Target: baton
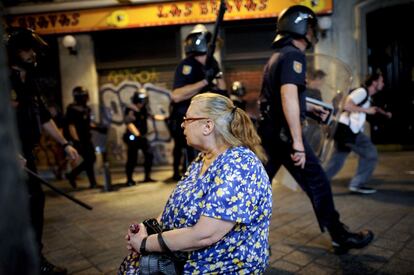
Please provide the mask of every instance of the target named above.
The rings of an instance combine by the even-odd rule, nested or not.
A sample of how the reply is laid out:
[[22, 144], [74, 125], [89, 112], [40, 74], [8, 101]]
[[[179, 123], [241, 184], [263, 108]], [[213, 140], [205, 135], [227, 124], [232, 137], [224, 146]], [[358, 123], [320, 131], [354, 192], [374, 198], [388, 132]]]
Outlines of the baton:
[[57, 193], [76, 203], [85, 208], [89, 210], [92, 210], [93, 208], [87, 204], [67, 194], [61, 190], [55, 187], [45, 180], [39, 176], [39, 175], [28, 168], [26, 167], [24, 167], [24, 169], [27, 173], [31, 175], [40, 181], [40, 182], [48, 187]]
[[207, 67], [211, 66], [213, 57], [215, 52], [217, 39], [220, 26], [222, 23], [224, 19], [224, 15], [227, 9], [226, 4], [223, 0], [221, 0], [219, 9], [216, 20], [212, 37], [211, 41], [208, 48], [207, 54], [207, 58], [206, 67]]
[[210, 45], [207, 56], [208, 56], [208, 59], [211, 59], [213, 56], [215, 51], [218, 34], [220, 26], [222, 23], [224, 19], [224, 15], [227, 9], [226, 4], [223, 0], [221, 0], [219, 9], [216, 20], [212, 37]]

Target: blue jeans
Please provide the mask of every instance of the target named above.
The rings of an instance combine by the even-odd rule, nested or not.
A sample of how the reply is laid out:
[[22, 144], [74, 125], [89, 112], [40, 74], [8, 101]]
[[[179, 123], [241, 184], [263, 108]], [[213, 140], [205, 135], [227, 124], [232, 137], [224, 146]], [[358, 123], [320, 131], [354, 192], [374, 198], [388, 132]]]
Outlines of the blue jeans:
[[[349, 187], [361, 187], [370, 179], [375, 168], [378, 160], [378, 156], [377, 149], [371, 141], [369, 137], [362, 133], [359, 133], [356, 138], [355, 144], [351, 145], [351, 150], [359, 156], [359, 160], [357, 170], [355, 175], [350, 182]], [[340, 171], [349, 153], [349, 152], [340, 151], [336, 148], [326, 166], [325, 167], [325, 171], [328, 178], [330, 180]]]

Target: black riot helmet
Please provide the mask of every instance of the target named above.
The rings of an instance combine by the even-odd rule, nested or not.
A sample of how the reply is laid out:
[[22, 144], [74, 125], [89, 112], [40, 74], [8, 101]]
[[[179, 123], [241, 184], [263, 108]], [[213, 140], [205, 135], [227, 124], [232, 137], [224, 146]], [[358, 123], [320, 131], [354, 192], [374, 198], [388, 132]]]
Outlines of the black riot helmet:
[[211, 34], [204, 25], [200, 24], [197, 24], [186, 38], [185, 41], [185, 47], [184, 45], [186, 55], [194, 54], [195, 55], [201, 55], [207, 53], [208, 47], [208, 43], [210, 42], [211, 38]]
[[89, 99], [89, 97], [88, 90], [87, 90], [81, 86], [78, 86], [73, 89], [72, 93], [75, 103], [82, 105], [86, 105], [86, 104]]
[[131, 102], [134, 104], [145, 104], [147, 101], [148, 97], [147, 93], [145, 89], [140, 89], [139, 91], [135, 92], [131, 98]]
[[246, 90], [243, 84], [239, 81], [234, 81], [232, 84], [231, 92], [238, 97], [242, 97], [246, 94]]
[[[273, 42], [273, 46], [277, 48], [283, 45], [287, 39], [291, 39], [302, 38], [306, 40], [307, 44], [307, 48], [309, 48], [318, 41], [318, 24], [317, 20], [316, 15], [311, 9], [305, 6], [300, 5], [296, 5], [288, 8], [283, 11], [278, 18], [277, 25], [276, 37]], [[313, 32], [313, 39], [311, 39], [315, 41], [310, 41], [306, 36], [309, 28], [312, 28]]]
[[24, 63], [18, 56], [19, 51], [24, 50], [28, 50], [32, 49], [37, 55], [47, 48], [48, 44], [35, 32], [32, 29], [19, 27], [12, 27], [7, 30], [7, 34], [6, 41], [7, 49], [9, 57], [9, 61], [11, 64], [22, 65], [21, 63]]

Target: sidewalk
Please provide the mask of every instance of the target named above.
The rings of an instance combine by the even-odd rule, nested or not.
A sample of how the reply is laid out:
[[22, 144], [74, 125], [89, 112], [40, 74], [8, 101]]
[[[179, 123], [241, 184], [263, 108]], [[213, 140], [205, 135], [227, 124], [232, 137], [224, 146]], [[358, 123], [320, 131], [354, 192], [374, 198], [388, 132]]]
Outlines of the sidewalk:
[[[269, 268], [267, 274], [414, 274], [414, 152], [383, 152], [371, 183], [379, 191], [375, 194], [365, 196], [349, 194], [347, 187], [347, 182], [356, 167], [356, 159], [351, 157], [346, 166], [332, 183], [336, 206], [341, 215], [342, 220], [354, 230], [361, 228], [371, 228], [375, 234], [375, 239], [371, 245], [361, 250], [353, 250], [348, 254], [341, 256], [333, 255], [330, 246], [330, 239], [327, 233], [321, 235], [308, 198], [302, 191], [294, 192], [281, 185], [273, 185], [273, 215], [271, 225], [270, 242], [272, 250]], [[75, 192], [66, 181], [60, 181], [54, 184], [68, 192], [94, 207], [91, 212], [47, 190], [44, 238], [44, 253], [51, 262], [67, 267], [70, 274], [115, 274], [118, 267], [127, 252], [123, 238], [130, 222], [156, 216], [161, 212], [166, 201], [175, 184], [163, 182], [173, 174], [166, 166], [154, 172], [152, 177], [160, 182], [127, 187], [123, 184], [125, 177], [117, 168], [112, 175], [114, 192], [103, 192], [99, 189], [87, 189], [88, 183], [83, 179]], [[136, 181], [143, 177], [142, 173], [136, 173]], [[102, 182], [102, 177], [98, 177], [98, 182]]]

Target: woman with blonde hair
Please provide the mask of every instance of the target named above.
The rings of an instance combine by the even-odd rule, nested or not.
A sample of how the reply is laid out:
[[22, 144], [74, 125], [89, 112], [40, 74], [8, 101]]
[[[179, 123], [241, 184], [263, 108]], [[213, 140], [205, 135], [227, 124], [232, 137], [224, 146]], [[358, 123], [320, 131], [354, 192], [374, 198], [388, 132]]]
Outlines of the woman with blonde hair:
[[184, 274], [214, 273], [219, 274], [260, 274], [264, 272], [269, 259], [268, 244], [269, 227], [272, 210], [272, 194], [270, 182], [262, 164], [266, 158], [260, 145], [260, 140], [250, 119], [244, 111], [236, 107], [229, 98], [214, 93], [203, 93], [193, 98], [181, 125], [189, 145], [200, 151], [199, 155], [190, 165], [187, 171], [170, 196], [163, 212], [158, 219], [165, 231], [161, 234], [148, 236], [144, 225], [140, 223], [138, 233], [134, 234], [129, 229], [127, 239], [127, 248], [145, 253], [165, 251], [165, 245], [173, 252], [182, 251], [189, 252], [184, 267]]

